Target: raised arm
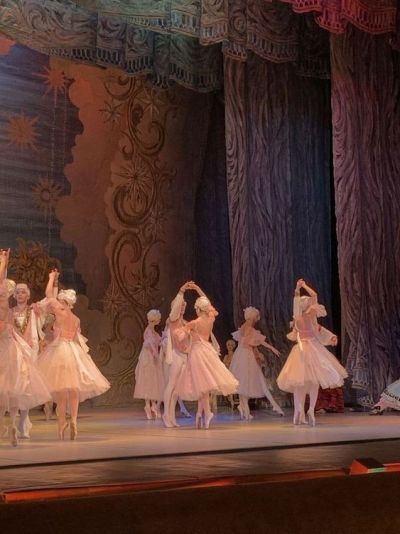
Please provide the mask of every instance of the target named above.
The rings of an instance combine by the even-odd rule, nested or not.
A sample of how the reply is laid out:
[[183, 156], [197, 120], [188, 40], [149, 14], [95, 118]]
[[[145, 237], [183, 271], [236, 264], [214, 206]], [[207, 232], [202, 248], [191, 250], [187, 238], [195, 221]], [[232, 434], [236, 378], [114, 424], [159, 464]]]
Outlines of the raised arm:
[[318, 302], [318, 295], [316, 291], [314, 290], [304, 282], [304, 279], [302, 282], [302, 286], [303, 288], [308, 294], [311, 298], [314, 304]]
[[10, 252], [10, 248], [6, 250], [1, 250], [0, 253], [0, 282], [2, 282], [5, 280], [8, 264]]
[[260, 344], [272, 352], [275, 356], [279, 357], [280, 356], [280, 352], [274, 347], [265, 341]]
[[192, 281], [187, 283], [187, 289], [191, 289], [196, 291], [197, 292], [199, 296], [206, 296], [204, 292], [195, 282]]
[[58, 269], [54, 269], [49, 273], [49, 277], [47, 285], [45, 292], [45, 294], [48, 299], [53, 298], [54, 298], [54, 288], [58, 285], [58, 281], [59, 273], [57, 270]]

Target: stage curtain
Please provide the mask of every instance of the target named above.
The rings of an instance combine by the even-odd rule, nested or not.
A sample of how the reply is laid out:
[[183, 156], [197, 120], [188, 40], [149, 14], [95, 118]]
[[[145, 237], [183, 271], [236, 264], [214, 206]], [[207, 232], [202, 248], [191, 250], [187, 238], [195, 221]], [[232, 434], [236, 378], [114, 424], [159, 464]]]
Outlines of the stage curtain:
[[221, 42], [224, 54], [244, 62], [249, 51], [273, 62], [294, 62], [301, 74], [328, 78], [329, 72], [327, 34], [321, 27], [333, 32], [343, 32], [348, 21], [369, 33], [387, 33], [393, 46], [399, 46], [399, 35], [394, 33], [399, 15], [395, 0], [356, 0], [169, 0], [143, 0], [139, 2], [127, 0], [33, 0], [0, 0], [0, 32], [20, 43], [46, 54], [102, 66], [114, 66], [130, 74], [148, 74], [158, 86], [165, 87], [173, 81], [198, 91], [212, 91], [223, 86]]
[[345, 35], [331, 37], [332, 69], [332, 101], [333, 147], [339, 263], [343, 318], [349, 341], [347, 364], [353, 387], [358, 389], [359, 402], [369, 405], [378, 400], [385, 386], [400, 376], [400, 135], [400, 55], [390, 49], [383, 37], [374, 37], [349, 27]]
[[[295, 283], [299, 277], [304, 277], [319, 291], [321, 300], [330, 312], [331, 302], [330, 153], [330, 116], [329, 81], [297, 76], [293, 67], [289, 63], [279, 64], [261, 60], [251, 52], [246, 63], [236, 62], [229, 57], [225, 58], [225, 99], [228, 189], [232, 262], [234, 317], [237, 327], [243, 320], [243, 307], [252, 305], [261, 309], [261, 327], [270, 339], [282, 350], [288, 347], [286, 336], [292, 316], [292, 302]], [[271, 355], [268, 361], [270, 372], [274, 376], [283, 363]]]
[[294, 12], [301, 13], [312, 11], [316, 13], [316, 21], [322, 27], [334, 33], [343, 33], [348, 23], [349, 23], [369, 33], [378, 34], [391, 32], [395, 31], [398, 6], [397, 0], [282, 0], [292, 4]]

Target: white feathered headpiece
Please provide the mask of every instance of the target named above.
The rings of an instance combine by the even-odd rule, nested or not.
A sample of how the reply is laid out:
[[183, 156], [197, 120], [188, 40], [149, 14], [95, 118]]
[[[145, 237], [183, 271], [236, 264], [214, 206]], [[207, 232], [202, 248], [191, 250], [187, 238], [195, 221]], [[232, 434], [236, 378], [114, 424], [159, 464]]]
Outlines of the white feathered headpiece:
[[66, 302], [69, 307], [71, 308], [75, 305], [77, 298], [75, 290], [71, 289], [64, 289], [58, 292], [57, 298], [58, 300]]
[[211, 303], [207, 297], [204, 296], [200, 296], [195, 302], [195, 306], [194, 304], [195, 309], [198, 309], [199, 311], [208, 313], [210, 311], [212, 307]]
[[12, 280], [10, 279], [6, 279], [7, 294], [10, 298], [14, 293], [16, 287], [16, 283]]
[[157, 322], [161, 320], [161, 314], [159, 310], [153, 309], [147, 313], [147, 318], [148, 322]]
[[254, 307], [250, 306], [251, 307], [247, 307], [243, 310], [244, 312], [244, 316], [245, 320], [254, 320], [256, 321], [260, 319], [260, 313], [258, 309]]

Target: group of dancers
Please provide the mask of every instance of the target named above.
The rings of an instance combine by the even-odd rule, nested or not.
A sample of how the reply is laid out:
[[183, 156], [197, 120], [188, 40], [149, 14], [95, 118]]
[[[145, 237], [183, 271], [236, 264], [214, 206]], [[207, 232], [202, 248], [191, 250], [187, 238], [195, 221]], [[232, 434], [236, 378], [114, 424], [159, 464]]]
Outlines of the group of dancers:
[[[65, 432], [70, 428], [70, 439], [75, 440], [77, 436], [77, 420], [79, 403], [87, 399], [100, 395], [110, 388], [109, 382], [100, 372], [90, 356], [86, 342], [80, 331], [80, 321], [72, 311], [77, 296], [73, 289], [58, 290], [59, 273], [56, 269], [50, 272], [44, 300], [29, 305], [30, 293], [29, 287], [24, 283], [16, 283], [6, 277], [10, 250], [0, 250], [0, 435], [8, 434], [12, 445], [17, 447], [19, 439], [29, 439], [32, 425], [29, 418], [29, 410], [37, 406], [57, 403], [58, 433], [60, 439], [64, 439]], [[10, 425], [4, 428], [4, 416], [7, 411], [10, 416]], [[13, 295], [16, 301], [16, 306], [10, 309], [9, 300]], [[46, 328], [50, 317], [51, 328]], [[67, 411], [71, 417], [67, 421]]]
[[[189, 415], [183, 401], [197, 401], [196, 427], [208, 429], [214, 416], [216, 395], [227, 396], [232, 407], [234, 393], [239, 395], [238, 410], [242, 419], [252, 420], [248, 399], [267, 398], [275, 412], [283, 416], [283, 411], [269, 390], [261, 365], [264, 358], [258, 347], [262, 346], [278, 357], [279, 353], [256, 327], [261, 313], [251, 305], [244, 310], [244, 322], [228, 343], [228, 354], [223, 362], [220, 357], [220, 348], [212, 330], [218, 313], [207, 296], [193, 281], [184, 284], [171, 304], [169, 316], [161, 337], [155, 329], [162, 319], [159, 310], [150, 310], [147, 315], [148, 324], [145, 330], [143, 344], [135, 371], [134, 397], [145, 401], [144, 409], [147, 419], [162, 418], [165, 427], [177, 427], [176, 406], [178, 402], [182, 413]], [[75, 440], [78, 432], [77, 419], [80, 402], [102, 394], [110, 388], [110, 384], [98, 369], [90, 356], [86, 341], [80, 331], [80, 321], [72, 310], [77, 298], [73, 289], [58, 289], [59, 272], [55, 269], [50, 271], [44, 299], [29, 305], [30, 292], [26, 283], [16, 283], [6, 278], [10, 251], [0, 249], [0, 433], [9, 435], [12, 445], [16, 446], [19, 439], [27, 439], [32, 425], [29, 418], [29, 410], [39, 405], [50, 406], [57, 403], [58, 437], [63, 440], [68, 427], [70, 439]], [[317, 293], [300, 279], [295, 288], [292, 329], [288, 336], [295, 343], [277, 379], [278, 388], [294, 395], [294, 424], [315, 424], [315, 407], [319, 388], [336, 388], [342, 386], [347, 373], [335, 357], [324, 346], [337, 344], [337, 337], [317, 323], [319, 317], [326, 316], [326, 310], [318, 301]], [[186, 302], [185, 295], [188, 290], [198, 293], [195, 303], [196, 320], [185, 321]], [[308, 421], [304, 410], [306, 394], [309, 398]], [[10, 416], [9, 426], [4, 428], [4, 416], [7, 411]], [[10, 307], [9, 300], [13, 295], [17, 306]]]
[[[283, 411], [272, 396], [259, 363], [263, 358], [257, 347], [262, 346], [279, 356], [278, 350], [268, 343], [265, 336], [254, 327], [260, 318], [259, 310], [251, 306], [244, 310], [244, 324], [231, 336], [239, 344], [229, 358], [229, 366], [220, 360], [220, 348], [213, 334], [213, 324], [218, 313], [203, 291], [193, 282], [187, 282], [180, 289], [171, 306], [171, 310], [161, 337], [154, 328], [162, 321], [159, 310], [152, 310], [147, 314], [148, 325], [144, 333], [144, 341], [135, 372], [135, 382], [134, 398], [145, 399], [145, 413], [148, 418], [161, 417], [166, 427], [178, 426], [175, 416], [176, 403], [186, 400], [197, 401], [196, 426], [208, 428], [214, 415], [209, 401], [216, 395], [239, 395], [238, 410], [242, 419], [250, 420], [249, 398], [267, 398], [276, 412], [283, 416]], [[296, 284], [294, 297], [292, 329], [288, 336], [295, 343], [277, 379], [279, 389], [294, 394], [294, 425], [305, 424], [315, 425], [315, 409], [319, 388], [337, 388], [342, 386], [347, 375], [346, 371], [326, 346], [337, 344], [337, 337], [318, 323], [318, 318], [326, 316], [325, 307], [318, 303], [318, 294], [301, 279]], [[194, 305], [197, 319], [187, 322], [184, 318], [186, 308], [185, 293], [190, 290], [196, 291], [198, 297]], [[309, 407], [306, 420], [305, 403], [307, 394], [309, 398]], [[164, 406], [163, 416], [160, 409], [162, 402]]]

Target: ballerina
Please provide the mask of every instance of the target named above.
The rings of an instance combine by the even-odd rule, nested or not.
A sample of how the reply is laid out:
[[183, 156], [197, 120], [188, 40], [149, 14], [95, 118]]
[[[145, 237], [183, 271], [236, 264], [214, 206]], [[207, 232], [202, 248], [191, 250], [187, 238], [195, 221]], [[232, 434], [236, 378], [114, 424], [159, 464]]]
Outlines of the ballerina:
[[[26, 350], [31, 352], [31, 356], [32, 362], [36, 365], [38, 357], [40, 342], [44, 335], [42, 331], [42, 327], [45, 317], [42, 312], [39, 304], [29, 304], [30, 294], [30, 287], [25, 283], [17, 283], [13, 295], [16, 301], [16, 305], [12, 309], [13, 316], [14, 336], [15, 340]], [[20, 410], [20, 417], [18, 426], [19, 438], [24, 439], [29, 439], [32, 426], [29, 416], [29, 410]]]
[[[101, 395], [110, 388], [110, 383], [101, 373], [90, 356], [86, 341], [80, 331], [80, 319], [71, 311], [76, 301], [76, 292], [71, 289], [59, 291], [57, 297], [53, 296], [54, 285], [58, 282], [59, 273], [56, 269], [49, 273], [45, 303], [47, 310], [55, 316], [54, 331], [54, 340], [44, 349], [39, 358], [38, 365], [44, 376], [53, 399], [57, 403], [58, 433], [60, 439], [64, 439], [64, 434], [69, 425], [70, 429], [70, 439], [75, 440], [78, 432], [77, 425], [77, 419], [80, 402]], [[66, 417], [67, 405], [71, 418], [68, 423]]]
[[161, 357], [159, 353], [161, 337], [154, 328], [161, 322], [161, 313], [157, 310], [150, 310], [147, 314], [148, 324], [143, 334], [144, 342], [140, 353], [135, 371], [135, 381], [134, 398], [145, 400], [145, 404], [144, 409], [147, 419], [157, 418], [161, 417], [159, 405], [163, 398], [164, 388], [164, 380]]
[[387, 386], [381, 395], [379, 400], [374, 406], [369, 413], [369, 415], [382, 415], [385, 410], [388, 409], [400, 410], [400, 379]]
[[175, 412], [176, 408], [176, 403], [179, 402], [181, 411], [187, 418], [190, 415], [177, 393], [177, 384], [184, 367], [186, 366], [188, 353], [190, 345], [190, 337], [183, 327], [187, 324], [184, 319], [184, 315], [186, 308], [186, 303], [184, 296], [191, 283], [189, 282], [181, 287], [177, 295], [171, 304], [170, 314], [163, 335], [162, 349], [164, 356], [165, 367], [167, 376], [163, 399], [164, 403], [164, 409], [163, 420], [164, 424], [167, 428], [179, 426], [176, 420]]
[[186, 400], [198, 400], [198, 407], [196, 417], [196, 426], [208, 428], [214, 415], [210, 408], [210, 393], [221, 394], [225, 396], [236, 392], [239, 383], [232, 374], [225, 366], [219, 357], [219, 346], [212, 332], [215, 319], [218, 313], [209, 300], [196, 284], [191, 283], [189, 289], [195, 289], [200, 296], [195, 303], [196, 319], [189, 322], [182, 329], [191, 335], [191, 344], [187, 364], [182, 371], [177, 388], [180, 397]]
[[[224, 357], [223, 360], [224, 365], [229, 369], [229, 368], [231, 364], [234, 352], [236, 348], [236, 343], [234, 339], [228, 339], [226, 343], [226, 346], [227, 352]], [[234, 397], [232, 394], [227, 396], [228, 401], [232, 411], [233, 411], [235, 407]]]
[[248, 307], [244, 309], [244, 315], [245, 321], [239, 329], [231, 335], [238, 342], [238, 346], [234, 353], [229, 369], [239, 382], [239, 402], [238, 410], [242, 419], [250, 420], [254, 417], [251, 415], [248, 402], [250, 398], [260, 398], [267, 397], [276, 412], [283, 416], [283, 412], [273, 397], [267, 386], [266, 380], [261, 368], [261, 363], [262, 355], [256, 348], [261, 345], [270, 350], [274, 354], [279, 357], [280, 355], [279, 351], [266, 342], [266, 337], [253, 327], [259, 321], [260, 317], [259, 310], [253, 307]]
[[42, 377], [33, 360], [31, 347], [21, 338], [16, 334], [14, 326], [14, 315], [8, 304], [8, 298], [15, 292], [15, 283], [10, 280], [6, 280], [5, 275], [7, 269], [10, 251], [1, 250], [0, 255], [0, 405], [1, 427], [3, 423], [3, 418], [5, 411], [9, 411], [10, 417], [10, 428], [9, 435], [13, 446], [18, 446], [18, 433], [16, 423], [18, 412], [27, 415], [31, 408], [43, 404], [49, 400], [50, 394]]
[[[295, 407], [293, 423], [296, 425], [306, 423], [304, 409], [305, 397], [309, 394], [310, 402], [308, 413], [309, 424], [315, 427], [315, 416], [314, 411], [319, 389], [334, 388], [342, 386], [347, 375], [346, 371], [335, 357], [323, 345], [337, 346], [337, 336], [318, 324], [317, 318], [326, 316], [325, 306], [318, 304], [318, 294], [301, 279], [297, 283], [295, 291], [293, 311], [293, 330], [288, 335], [289, 339], [297, 342], [291, 351], [277, 379], [278, 386], [281, 390], [294, 393], [294, 403]], [[308, 296], [300, 296], [301, 287], [307, 292]]]

